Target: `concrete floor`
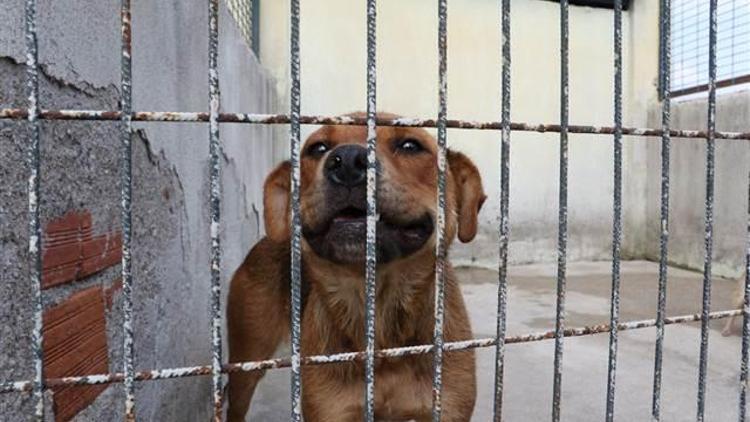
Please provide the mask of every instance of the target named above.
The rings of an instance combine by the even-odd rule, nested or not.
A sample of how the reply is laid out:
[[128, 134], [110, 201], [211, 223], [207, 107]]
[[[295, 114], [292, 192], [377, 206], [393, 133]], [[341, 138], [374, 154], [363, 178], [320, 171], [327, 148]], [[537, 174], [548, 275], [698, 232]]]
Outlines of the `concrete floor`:
[[[504, 419], [509, 422], [549, 420], [551, 408], [554, 340], [509, 345], [506, 353]], [[563, 371], [562, 421], [600, 421], [604, 419], [607, 372], [608, 334], [565, 339]], [[700, 330], [698, 323], [667, 326], [665, 342], [662, 412], [664, 421], [695, 421]], [[655, 330], [648, 328], [620, 333], [617, 379], [616, 416], [619, 421], [650, 421]], [[528, 265], [509, 268], [508, 335], [544, 331], [554, 328], [556, 266], [552, 265]], [[724, 320], [711, 323], [706, 414], [706, 421], [729, 421], [737, 418], [740, 340], [738, 336], [722, 337], [720, 333]], [[567, 327], [609, 322], [610, 262], [571, 263], [568, 268]], [[652, 318], [655, 314], [658, 266], [654, 263], [635, 261], [622, 264], [621, 321]], [[492, 337], [495, 332], [497, 272], [482, 269], [464, 268], [459, 271], [475, 337]], [[261, 384], [248, 420], [269, 421], [288, 421], [289, 386], [289, 370], [268, 371]], [[683, 315], [700, 312], [702, 274], [669, 268], [668, 315]], [[494, 371], [494, 348], [478, 349], [478, 396], [473, 421], [491, 421]], [[733, 281], [715, 278], [712, 296], [712, 310], [729, 310], [735, 285]]]

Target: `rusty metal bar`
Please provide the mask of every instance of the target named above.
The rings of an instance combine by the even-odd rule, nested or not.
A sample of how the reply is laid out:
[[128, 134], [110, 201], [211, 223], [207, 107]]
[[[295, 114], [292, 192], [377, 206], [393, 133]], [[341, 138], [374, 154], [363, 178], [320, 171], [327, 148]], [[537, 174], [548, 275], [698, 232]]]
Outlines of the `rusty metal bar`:
[[447, 113], [447, 0], [438, 0], [438, 25], [439, 101], [437, 128], [437, 142], [438, 146], [437, 159], [437, 214], [435, 255], [436, 253], [435, 272], [434, 313], [435, 317], [434, 326], [433, 359], [433, 392], [432, 415], [433, 422], [440, 422], [442, 412], [442, 373], [444, 340], [443, 336], [444, 320], [444, 296], [445, 262], [447, 254], [445, 240], [446, 175], [447, 133], [446, 127]]
[[39, 179], [40, 163], [39, 85], [38, 74], [38, 47], [36, 25], [37, 4], [36, 0], [26, 0], [25, 7], [25, 27], [27, 90], [28, 102], [27, 117], [29, 125], [29, 144], [27, 152], [27, 164], [29, 169], [28, 184], [28, 219], [29, 241], [28, 247], [29, 259], [30, 285], [34, 311], [33, 316], [32, 342], [34, 365], [33, 395], [36, 402], [34, 420], [44, 421], [44, 403], [43, 322], [43, 305], [41, 287], [42, 258], [41, 253], [41, 237], [39, 203], [40, 183]]
[[290, 0], [290, 24], [291, 28], [290, 45], [290, 71], [291, 75], [290, 100], [290, 159], [292, 167], [291, 182], [291, 306], [290, 314], [291, 330], [291, 422], [302, 422], [301, 383], [301, 370], [300, 366], [301, 352], [300, 346], [301, 326], [301, 229], [300, 202], [300, 149], [301, 145], [300, 132], [300, 111], [301, 107], [300, 94], [300, 57], [299, 36], [300, 14], [300, 0]]
[[611, 319], [610, 328], [608, 367], [608, 376], [605, 421], [613, 422], [614, 416], [618, 339], [618, 331], [620, 291], [620, 268], [622, 229], [622, 0], [615, 0], [614, 11], [614, 122], [615, 126], [614, 139], [614, 174], [613, 213], [612, 272], [611, 304], [610, 315]]
[[[119, 111], [93, 110], [40, 110], [39, 119], [48, 120], [116, 121], [121, 119]], [[209, 117], [207, 112], [181, 112], [137, 111], [132, 114], [132, 121], [185, 123], [208, 122]], [[264, 124], [291, 124], [291, 117], [285, 114], [223, 113], [219, 113], [219, 123]], [[299, 123], [306, 125], [344, 125], [367, 126], [367, 117], [307, 115], [299, 117]], [[377, 126], [437, 128], [437, 120], [407, 117], [395, 118], [381, 118], [376, 118]], [[475, 121], [452, 119], [446, 119], [446, 128], [472, 130], [502, 130], [502, 121]], [[538, 124], [522, 122], [511, 122], [510, 131], [548, 133], [558, 133], [561, 129], [559, 124]], [[579, 134], [599, 134], [612, 135], [616, 131], [613, 126], [568, 125], [568, 132]], [[648, 128], [622, 127], [622, 136], [655, 137], [661, 138], [663, 132], [661, 128]], [[27, 119], [29, 110], [16, 108], [0, 109], [0, 119]], [[708, 132], [697, 130], [670, 130], [671, 137], [705, 139]], [[714, 139], [750, 140], [750, 132], [717, 132]]]
[[561, 75], [560, 94], [560, 122], [559, 185], [558, 247], [557, 295], [556, 306], [556, 326], [554, 368], [552, 420], [558, 422], [560, 418], [563, 366], [563, 347], [565, 320], [566, 277], [567, 251], [568, 232], [567, 228], [568, 184], [568, 136], [569, 114], [569, 37], [568, 0], [560, 0]]
[[367, 146], [367, 209], [366, 232], [366, 255], [365, 274], [366, 290], [365, 294], [366, 302], [365, 324], [366, 346], [365, 375], [365, 411], [364, 418], [366, 422], [373, 422], [375, 415], [374, 407], [375, 397], [374, 383], [375, 379], [375, 305], [376, 301], [377, 225], [378, 216], [377, 199], [377, 159], [376, 155], [377, 147], [376, 124], [376, 22], [376, 0], [367, 0]]
[[[134, 374], [135, 381], [147, 381], [197, 376], [207, 376], [212, 374], [212, 365], [197, 366], [141, 371]], [[110, 373], [93, 375], [46, 379], [44, 384], [48, 388], [70, 385], [90, 385], [107, 384], [123, 382], [124, 373]], [[244, 372], [292, 367], [292, 356], [267, 360], [222, 364], [222, 373]], [[299, 364], [305, 366], [332, 364], [345, 362], [362, 361], [367, 357], [365, 351], [334, 354], [306, 356], [301, 358]], [[434, 344], [421, 345], [375, 350], [375, 358], [392, 358], [432, 353]], [[489, 337], [444, 343], [444, 351], [449, 352], [495, 346], [497, 342], [495, 336]], [[505, 344], [518, 344], [555, 339], [556, 330], [511, 336], [504, 339]], [[565, 337], [577, 337], [607, 333], [610, 331], [609, 323], [589, 326], [569, 328], [564, 329]], [[0, 383], [0, 394], [14, 392], [27, 392], [33, 390], [34, 380], [27, 381], [5, 382]], [[656, 327], [656, 318], [618, 323], [618, 331], [624, 331]], [[700, 321], [702, 317], [701, 313], [664, 318], [665, 325], [688, 323]], [[710, 320], [721, 319], [743, 315], [743, 310], [714, 311], [708, 315]]]
[[711, 300], [713, 235], [714, 182], [716, 115], [716, 78], [717, 70], [716, 55], [717, 33], [717, 0], [710, 0], [709, 9], [709, 76], [707, 136], [706, 151], [707, 155], [706, 168], [705, 228], [705, 248], [701, 332], [699, 371], [697, 403], [697, 422], [703, 422], [705, 413], [706, 381], [708, 358], [709, 324], [709, 319]]
[[739, 421], [744, 422], [746, 418], [747, 404], [748, 374], [748, 362], [750, 350], [750, 174], [749, 172], [748, 183], [748, 212], [747, 235], [745, 258], [745, 274], [744, 297], [742, 313], [743, 317], [742, 340], [740, 374], [739, 416]]
[[131, 255], [132, 215], [132, 148], [131, 141], [132, 127], [131, 123], [132, 105], [132, 58], [131, 54], [132, 46], [131, 5], [130, 0], [121, 0], [121, 111], [120, 115], [121, 137], [121, 208], [122, 242], [121, 275], [123, 286], [123, 361], [125, 400], [125, 421], [135, 421], [134, 359], [133, 317]]
[[510, 0], [503, 0], [501, 4], [502, 66], [501, 84], [502, 88], [501, 123], [502, 127], [501, 136], [500, 181], [500, 208], [498, 274], [498, 299], [496, 321], [496, 338], [493, 418], [495, 422], [502, 422], [502, 408], [504, 381], [504, 364], [507, 306], [507, 264], [510, 228], [509, 223], [510, 141], [511, 73]]
[[221, 149], [218, 120], [220, 105], [219, 76], [218, 67], [218, 24], [219, 0], [208, 0], [208, 75], [209, 97], [209, 137], [210, 171], [210, 204], [211, 272], [212, 364], [212, 385], [214, 416], [215, 422], [221, 422], [222, 412], [223, 393], [221, 367], [222, 355], [221, 322], [221, 261], [220, 224], [221, 202], [222, 191], [221, 186]]
[[666, 314], [668, 255], [669, 220], [670, 168], [670, 112], [671, 100], [670, 96], [671, 58], [671, 0], [661, 0], [660, 15], [660, 43], [661, 51], [659, 68], [661, 85], [662, 113], [661, 173], [660, 246], [656, 336], [654, 362], [654, 372], [652, 396], [652, 419], [657, 422], [661, 420], [661, 410], [662, 366], [664, 334], [664, 318]]

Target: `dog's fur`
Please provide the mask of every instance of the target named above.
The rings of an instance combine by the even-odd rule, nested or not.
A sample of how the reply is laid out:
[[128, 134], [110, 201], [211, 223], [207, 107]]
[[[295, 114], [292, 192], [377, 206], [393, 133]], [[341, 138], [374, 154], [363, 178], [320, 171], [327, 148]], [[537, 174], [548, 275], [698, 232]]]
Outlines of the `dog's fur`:
[[[437, 210], [437, 147], [434, 139], [425, 129], [377, 127], [378, 193], [378, 253], [376, 305], [376, 349], [432, 343], [434, 324], [435, 253]], [[301, 355], [318, 355], [365, 350], [364, 220], [337, 226], [336, 213], [352, 203], [360, 210], [365, 208], [365, 188], [334, 189], [326, 178], [325, 159], [341, 145], [366, 145], [366, 127], [357, 126], [323, 126], [307, 139], [301, 157], [301, 200], [303, 301]], [[285, 161], [269, 174], [264, 185], [264, 218], [266, 237], [256, 244], [232, 279], [227, 308], [230, 362], [268, 360], [282, 342], [288, 341], [290, 329], [290, 163]], [[376, 360], [375, 411], [377, 420], [431, 420], [432, 395], [432, 355], [423, 355]], [[352, 362], [302, 367], [303, 416], [307, 422], [361, 420], [364, 404], [364, 362]], [[465, 243], [476, 236], [478, 213], [485, 198], [478, 169], [461, 152], [447, 152], [445, 235], [447, 247], [456, 236]], [[476, 392], [474, 351], [446, 352], [443, 365], [442, 420], [468, 422], [473, 411]], [[444, 341], [457, 341], [473, 338], [461, 291], [452, 267], [446, 262]], [[229, 421], [243, 421], [262, 371], [232, 373], [229, 377]], [[422, 147], [416, 151], [405, 149], [405, 140]], [[325, 153], [314, 149], [328, 147]], [[396, 117], [379, 113], [378, 117]]]

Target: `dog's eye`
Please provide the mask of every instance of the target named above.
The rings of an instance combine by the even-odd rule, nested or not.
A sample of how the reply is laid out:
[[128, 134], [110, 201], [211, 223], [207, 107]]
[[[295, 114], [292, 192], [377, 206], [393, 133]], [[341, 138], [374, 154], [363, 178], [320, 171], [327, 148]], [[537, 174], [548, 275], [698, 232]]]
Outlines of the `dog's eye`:
[[397, 144], [397, 150], [402, 152], [409, 153], [416, 153], [422, 151], [423, 149], [422, 145], [418, 141], [414, 139], [409, 138], [399, 141]]
[[326, 153], [329, 149], [328, 145], [323, 142], [316, 142], [308, 147], [306, 150], [306, 154], [312, 156], [319, 157]]

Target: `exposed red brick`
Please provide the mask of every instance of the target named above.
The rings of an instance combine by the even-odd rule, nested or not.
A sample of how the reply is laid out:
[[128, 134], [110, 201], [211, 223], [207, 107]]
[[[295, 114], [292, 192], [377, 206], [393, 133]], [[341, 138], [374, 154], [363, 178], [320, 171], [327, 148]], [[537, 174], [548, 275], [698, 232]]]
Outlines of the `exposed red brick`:
[[89, 211], [68, 212], [63, 216], [48, 223], [45, 232], [43, 258], [42, 288], [47, 288], [77, 280], [96, 273], [119, 263], [121, 259], [121, 249], [122, 239], [120, 231], [113, 231], [106, 234], [94, 236], [92, 230], [92, 220]]
[[[62, 303], [48, 309], [44, 314], [44, 337], [43, 342], [44, 354], [45, 376], [53, 378], [107, 373], [109, 369], [105, 313], [105, 293], [99, 285], [81, 291], [72, 295]], [[106, 385], [93, 385], [91, 386], [68, 386], [52, 388], [53, 394], [53, 405], [56, 421], [68, 421], [94, 401], [107, 387]]]

